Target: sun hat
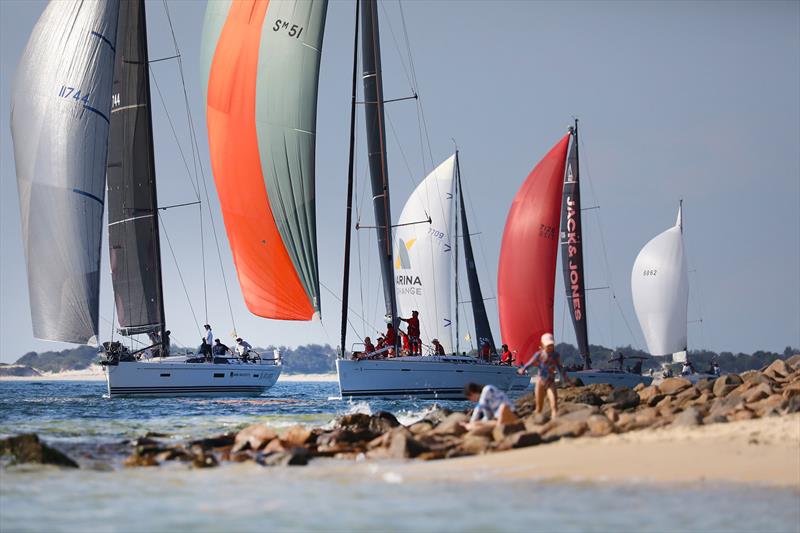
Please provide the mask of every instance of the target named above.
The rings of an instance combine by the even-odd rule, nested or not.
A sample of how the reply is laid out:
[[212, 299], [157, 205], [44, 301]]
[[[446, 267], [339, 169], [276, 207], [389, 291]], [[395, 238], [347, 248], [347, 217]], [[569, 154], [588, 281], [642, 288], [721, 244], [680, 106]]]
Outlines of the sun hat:
[[546, 333], [541, 336], [541, 344], [546, 347], [546, 346], [553, 345], [555, 344], [554, 339], [554, 337], [552, 333]]

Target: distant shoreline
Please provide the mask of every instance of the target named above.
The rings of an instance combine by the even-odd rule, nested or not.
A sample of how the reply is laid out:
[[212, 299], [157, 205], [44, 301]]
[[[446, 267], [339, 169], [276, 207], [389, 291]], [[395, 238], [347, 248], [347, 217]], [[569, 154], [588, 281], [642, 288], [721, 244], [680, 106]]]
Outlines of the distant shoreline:
[[[105, 381], [105, 377], [103, 373], [102, 368], [98, 365], [92, 365], [91, 367], [80, 370], [74, 370], [52, 373], [42, 373], [38, 376], [0, 376], [0, 381], [33, 381], [37, 382], [44, 381], [60, 382], [77, 381]], [[337, 381], [337, 373], [313, 373], [311, 374], [282, 374], [278, 382], [333, 382]]]

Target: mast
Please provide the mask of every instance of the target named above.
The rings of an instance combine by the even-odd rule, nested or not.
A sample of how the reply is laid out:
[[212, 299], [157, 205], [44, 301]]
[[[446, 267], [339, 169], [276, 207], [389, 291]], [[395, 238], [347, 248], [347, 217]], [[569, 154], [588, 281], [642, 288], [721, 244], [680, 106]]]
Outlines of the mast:
[[[458, 214], [456, 214], [454, 225], [454, 233], [455, 239], [453, 240], [454, 252], [454, 273], [455, 295], [455, 353], [457, 356], [460, 352], [459, 325], [459, 315], [460, 295], [459, 297], [458, 262], [459, 255], [458, 238], [459, 227], [458, 218]], [[457, 178], [455, 186], [456, 196], [460, 198], [461, 194], [460, 182]], [[456, 172], [458, 176], [458, 151], [457, 149], [455, 154]]]
[[347, 320], [349, 293], [350, 261], [352, 214], [352, 204], [354, 181], [355, 128], [357, 84], [358, 46], [359, 24], [359, 14], [360, 0], [356, 0], [353, 64], [352, 77], [352, 87], [350, 125], [350, 136], [346, 209], [345, 247], [344, 254], [342, 301], [341, 345], [341, 355], [344, 356], [346, 348]]
[[161, 266], [158, 209], [151, 109], [145, 6], [144, 0], [131, 0], [120, 3], [110, 125], [108, 168], [109, 240], [112, 275], [120, 333], [126, 335], [159, 332], [162, 344], [162, 353], [166, 352], [165, 320]]
[[484, 341], [489, 341], [490, 353], [496, 354], [497, 352], [485, 307], [474, 257], [466, 213], [463, 190], [461, 183], [460, 165], [457, 151], [456, 161], [457, 188], [459, 192], [459, 206], [461, 221], [461, 230], [463, 239], [465, 263], [470, 293], [470, 297], [479, 351]]
[[576, 336], [579, 352], [583, 359], [585, 369], [591, 369], [591, 360], [588, 341], [583, 249], [582, 244], [582, 232], [579, 172], [578, 120], [576, 117], [574, 127], [568, 128], [573, 141], [567, 157], [564, 179], [561, 218], [561, 246], [562, 268], [567, 299]]
[[394, 283], [392, 237], [392, 223], [388, 179], [383, 91], [377, 0], [365, 0], [361, 3], [362, 43], [362, 63], [367, 139], [375, 221], [387, 319], [397, 328], [397, 307]]

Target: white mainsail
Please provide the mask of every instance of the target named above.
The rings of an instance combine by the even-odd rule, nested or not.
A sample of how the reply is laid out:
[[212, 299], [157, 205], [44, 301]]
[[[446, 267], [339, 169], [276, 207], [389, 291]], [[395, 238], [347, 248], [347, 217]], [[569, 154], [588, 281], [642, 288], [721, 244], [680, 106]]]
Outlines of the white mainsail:
[[[451, 300], [452, 270], [451, 236], [452, 226], [452, 206], [454, 195], [455, 154], [438, 166], [418, 185], [405, 205], [399, 219], [395, 239], [395, 286], [400, 317], [408, 318], [413, 310], [419, 310], [421, 336], [423, 344], [429, 344], [433, 338], [438, 338], [447, 353], [452, 351]], [[431, 223], [418, 224], [430, 216]]]
[[12, 91], [11, 125], [34, 336], [41, 339], [78, 343], [96, 344], [98, 331], [99, 274], [106, 175], [106, 162], [119, 0], [56, 0], [49, 4], [35, 26], [19, 64]]
[[687, 321], [689, 292], [687, 262], [685, 257], [682, 230], [682, 211], [679, 207], [676, 225], [656, 236], [644, 246], [635, 260], [631, 276], [631, 285], [634, 307], [650, 353], [654, 355], [667, 355], [687, 350]]

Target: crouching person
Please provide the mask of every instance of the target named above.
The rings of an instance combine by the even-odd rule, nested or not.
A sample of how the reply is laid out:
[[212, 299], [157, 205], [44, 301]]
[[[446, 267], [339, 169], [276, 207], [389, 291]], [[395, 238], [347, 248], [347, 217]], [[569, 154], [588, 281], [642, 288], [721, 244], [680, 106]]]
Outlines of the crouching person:
[[467, 425], [468, 430], [486, 422], [497, 421], [502, 424], [516, 423], [519, 419], [514, 412], [512, 403], [504, 392], [493, 385], [487, 385], [483, 386], [475, 383], [468, 383], [464, 389], [464, 393], [467, 399], [477, 404], [474, 409], [470, 422]]

